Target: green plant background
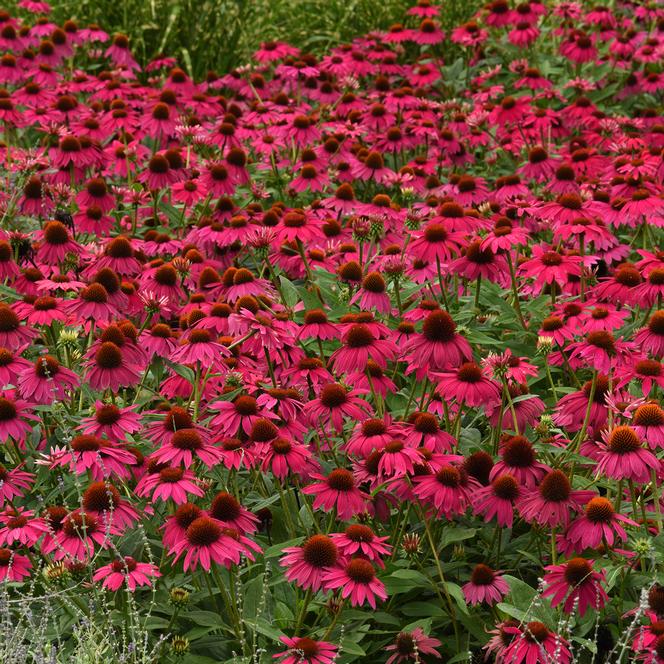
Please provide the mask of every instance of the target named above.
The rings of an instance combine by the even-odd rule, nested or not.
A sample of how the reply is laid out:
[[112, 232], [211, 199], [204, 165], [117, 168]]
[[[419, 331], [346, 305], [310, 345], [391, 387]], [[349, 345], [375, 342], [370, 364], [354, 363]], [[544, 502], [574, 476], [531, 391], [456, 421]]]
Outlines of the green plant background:
[[[72, 18], [82, 25], [94, 22], [110, 33], [122, 32], [130, 36], [132, 49], [139, 62], [144, 64], [160, 53], [175, 57], [190, 73], [200, 77], [210, 70], [223, 72], [248, 62], [250, 55], [263, 40], [282, 39], [306, 51], [319, 53], [336, 44], [346, 42], [372, 31], [388, 28], [392, 23], [405, 21], [407, 9], [416, 3], [411, 0], [87, 0], [55, 0], [53, 4], [53, 16], [59, 22]], [[476, 0], [446, 0], [441, 6], [441, 22], [447, 30], [469, 18], [481, 3]]]

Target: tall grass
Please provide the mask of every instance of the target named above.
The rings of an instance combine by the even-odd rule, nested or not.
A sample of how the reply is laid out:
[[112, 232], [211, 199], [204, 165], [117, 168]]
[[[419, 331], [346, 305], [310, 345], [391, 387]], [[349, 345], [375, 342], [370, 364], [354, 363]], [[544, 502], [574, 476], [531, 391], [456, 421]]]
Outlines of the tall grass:
[[[145, 63], [160, 53], [172, 56], [193, 75], [202, 76], [210, 69], [223, 72], [245, 63], [261, 41], [275, 39], [285, 40], [306, 51], [321, 52], [335, 44], [349, 41], [358, 36], [404, 20], [407, 9], [415, 3], [411, 0], [56, 0], [53, 4], [55, 17], [59, 22], [73, 17], [82, 25], [92, 22], [97, 23], [110, 32], [122, 32], [130, 36], [132, 49], [140, 62]], [[448, 0], [442, 4], [443, 25], [448, 28], [467, 19], [481, 3], [477, 0]]]

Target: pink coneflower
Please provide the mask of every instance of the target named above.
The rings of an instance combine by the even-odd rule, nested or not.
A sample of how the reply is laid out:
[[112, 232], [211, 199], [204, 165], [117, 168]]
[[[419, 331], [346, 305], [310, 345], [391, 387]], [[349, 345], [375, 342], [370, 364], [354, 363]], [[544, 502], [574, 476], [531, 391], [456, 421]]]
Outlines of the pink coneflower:
[[54, 556], [55, 560], [70, 558], [81, 561], [89, 560], [93, 557], [96, 545], [102, 548], [108, 548], [110, 541], [110, 536], [119, 534], [118, 530], [111, 524], [101, 524], [97, 518], [78, 509], [65, 516], [62, 520], [62, 527], [57, 533], [53, 545], [49, 549], [55, 551]]
[[124, 558], [115, 560], [111, 563], [97, 569], [93, 576], [93, 581], [97, 582], [103, 579], [103, 587], [115, 592], [126, 582], [127, 588], [131, 592], [135, 591], [137, 587], [144, 586], [152, 586], [151, 578], [157, 578], [161, 576], [158, 568], [155, 564], [138, 562], [133, 558], [129, 556], [125, 556]]
[[413, 473], [416, 466], [422, 463], [422, 456], [418, 450], [407, 446], [403, 440], [399, 439], [393, 439], [388, 442], [383, 449], [378, 468], [378, 473], [382, 478], [393, 477], [402, 477]]
[[634, 298], [636, 289], [642, 282], [642, 275], [633, 265], [625, 264], [616, 269], [613, 275], [604, 279], [600, 279], [598, 284], [592, 290], [592, 295], [600, 301], [621, 304], [631, 304]]
[[21, 373], [30, 368], [30, 362], [19, 355], [19, 353], [10, 351], [8, 348], [0, 347], [0, 386], [4, 386], [16, 383], [18, 377]]
[[417, 627], [409, 632], [404, 631], [399, 633], [394, 642], [384, 648], [386, 651], [394, 653], [386, 660], [386, 664], [399, 664], [403, 662], [413, 661], [417, 662], [421, 660], [422, 655], [432, 656], [439, 659], [442, 657], [435, 649], [441, 645], [440, 641], [432, 637], [426, 636], [421, 627]]
[[42, 518], [35, 517], [33, 511], [27, 510], [20, 508], [17, 510], [11, 507], [0, 513], [0, 546], [10, 545], [17, 543], [30, 547], [34, 545], [47, 530], [46, 524]]
[[121, 530], [128, 528], [139, 520], [139, 515], [129, 502], [122, 498], [119, 491], [107, 480], [91, 483], [83, 493], [81, 503], [86, 513], [98, 519], [104, 525], [109, 523]]
[[[422, 261], [446, 263], [459, 254], [463, 240], [463, 233], [450, 230], [447, 226], [437, 221], [432, 221], [421, 231], [417, 231], [412, 234], [413, 239], [409, 245], [409, 254]], [[464, 210], [460, 209], [462, 215]]]
[[142, 288], [148, 291], [157, 298], [166, 298], [169, 305], [180, 301], [185, 296], [180, 285], [177, 271], [172, 263], [165, 263], [156, 266], [144, 271], [141, 277], [141, 284]]
[[431, 413], [416, 411], [409, 416], [408, 420], [408, 424], [399, 425], [404, 441], [407, 445], [417, 448], [426, 448], [433, 452], [448, 452], [457, 445], [456, 439], [449, 433], [441, 429], [438, 418]]
[[[418, 380], [424, 377], [427, 373], [435, 371], [442, 371], [460, 366], [464, 362], [469, 361], [472, 357], [472, 350], [467, 340], [456, 332], [456, 325], [450, 315], [443, 311], [433, 311], [424, 321], [421, 334], [413, 335], [406, 344], [404, 348], [404, 360], [415, 368]], [[409, 373], [413, 370], [409, 366], [405, 373]]]
[[395, 344], [388, 340], [376, 339], [368, 326], [361, 323], [352, 325], [344, 334], [342, 340], [344, 345], [332, 354], [330, 361], [338, 374], [349, 373], [353, 371], [364, 371], [370, 358], [374, 360], [380, 367], [385, 368], [389, 360], [393, 359], [398, 350]]
[[471, 242], [466, 246], [461, 257], [454, 260], [449, 267], [451, 271], [466, 279], [474, 281], [481, 279], [496, 283], [501, 283], [505, 281], [504, 276], [507, 272], [507, 262], [502, 255], [496, 254], [487, 246], [482, 247], [482, 240], [477, 239]]
[[100, 480], [113, 474], [123, 477], [129, 475], [126, 466], [135, 462], [135, 457], [126, 449], [113, 442], [90, 435], [79, 435], [72, 438], [70, 450], [65, 449], [51, 460], [50, 467], [64, 466], [69, 464], [70, 470], [80, 475], [87, 471], [91, 472], [93, 479]]
[[290, 187], [294, 192], [301, 193], [307, 190], [314, 192], [321, 192], [329, 185], [329, 179], [326, 172], [322, 170], [318, 170], [313, 164], [305, 164], [300, 170], [296, 177], [290, 183]]
[[170, 360], [179, 364], [192, 365], [198, 362], [208, 370], [220, 368], [223, 364], [223, 358], [230, 357], [231, 353], [225, 346], [213, 340], [213, 336], [208, 330], [195, 328], [189, 331], [188, 335], [172, 354]]
[[658, 310], [653, 313], [649, 320], [648, 325], [637, 332], [634, 337], [634, 341], [643, 351], [651, 354], [659, 358], [664, 357], [664, 311]]
[[339, 519], [348, 520], [357, 514], [363, 513], [366, 508], [366, 495], [358, 489], [352, 471], [340, 468], [331, 471], [327, 477], [319, 474], [312, 474], [311, 478], [316, 481], [302, 489], [302, 493], [315, 496], [313, 505], [314, 509], [322, 508], [326, 513], [335, 509]]
[[567, 476], [560, 470], [554, 469], [544, 476], [538, 486], [525, 493], [515, 502], [522, 518], [530, 523], [536, 523], [554, 528], [560, 525], [568, 526], [571, 511], [581, 511], [584, 504], [593, 497], [594, 492], [582, 490], [573, 490]]
[[360, 160], [356, 160], [352, 170], [354, 177], [362, 181], [372, 180], [379, 184], [388, 182], [394, 175], [393, 171], [386, 166], [384, 160], [383, 156], [380, 152], [373, 150]]
[[546, 586], [542, 594], [543, 597], [550, 597], [553, 608], [564, 601], [563, 609], [565, 613], [572, 613], [578, 604], [579, 615], [583, 616], [589, 606], [599, 611], [609, 599], [602, 585], [606, 580], [604, 571], [596, 572], [593, 568], [593, 561], [578, 557], [562, 564], [545, 566], [544, 582]]
[[218, 401], [209, 405], [209, 409], [218, 413], [210, 422], [211, 427], [218, 427], [226, 436], [235, 436], [241, 431], [246, 434], [250, 434], [253, 426], [258, 419], [266, 417], [272, 419], [276, 419], [276, 415], [258, 406], [256, 398], [250, 395], [239, 395], [232, 401]]
[[664, 268], [652, 268], [643, 283], [635, 288], [633, 294], [633, 302], [644, 308], [651, 307], [662, 300], [664, 296]]
[[78, 428], [84, 434], [88, 434], [99, 437], [104, 436], [117, 440], [125, 440], [127, 435], [137, 433], [141, 428], [141, 416], [135, 412], [137, 405], [120, 408], [113, 404], [106, 404], [98, 400], [95, 403], [95, 412], [93, 416], [81, 419], [81, 424]]
[[142, 171], [138, 178], [140, 182], [146, 184], [149, 189], [156, 191], [168, 187], [176, 182], [179, 177], [175, 170], [171, 168], [168, 159], [162, 154], [155, 154], [149, 161], [146, 168]]
[[376, 309], [380, 313], [386, 314], [390, 312], [392, 308], [385, 280], [379, 272], [373, 271], [368, 274], [363, 278], [360, 289], [351, 299], [350, 303], [353, 304], [359, 301], [359, 306], [364, 310]]
[[337, 567], [340, 558], [338, 548], [331, 538], [323, 534], [318, 534], [310, 537], [300, 546], [283, 548], [284, 554], [280, 561], [280, 565], [285, 568], [284, 575], [288, 581], [293, 582], [298, 586], [304, 589], [310, 589], [315, 593], [323, 587], [323, 579], [326, 573]]
[[37, 333], [31, 326], [22, 326], [19, 318], [15, 311], [7, 304], [0, 303], [0, 346], [13, 350], [21, 348], [30, 341]]
[[508, 34], [508, 39], [510, 43], [520, 48], [527, 48], [533, 44], [537, 40], [540, 35], [540, 30], [533, 24], [527, 21], [520, 21], [515, 26]]
[[320, 131], [316, 125], [315, 119], [302, 114], [295, 114], [288, 124], [282, 128], [283, 137], [290, 142], [291, 140], [299, 147], [314, 144], [320, 137]]
[[195, 457], [209, 468], [214, 466], [221, 458], [218, 448], [212, 445], [194, 428], [177, 429], [168, 440], [163, 442], [161, 447], [150, 456], [160, 463], [167, 463], [174, 466], [182, 464], [188, 469], [192, 464]]
[[574, 550], [581, 552], [588, 548], [595, 548], [604, 542], [611, 548], [617, 538], [626, 541], [627, 535], [621, 524], [637, 526], [635, 522], [621, 514], [616, 513], [611, 502], [606, 498], [598, 496], [592, 499], [586, 504], [584, 514], [576, 518], [564, 534], [563, 541], [568, 544]]
[[232, 281], [226, 291], [226, 298], [228, 302], [234, 304], [241, 298], [248, 296], [259, 296], [272, 293], [273, 289], [268, 281], [256, 278], [251, 271], [245, 268], [241, 268], [236, 270], [232, 269]]
[[629, 316], [629, 312], [624, 309], [618, 309], [608, 304], [598, 305], [593, 307], [589, 312], [589, 316], [585, 317], [582, 321], [581, 327], [583, 332], [588, 333], [596, 331], [606, 331], [610, 332], [621, 327], [624, 323], [625, 319]]
[[186, 538], [186, 530], [196, 519], [207, 514], [201, 508], [194, 504], [189, 502], [185, 502], [177, 506], [173, 514], [167, 517], [165, 523], [159, 528], [164, 531], [163, 538], [164, 547], [171, 549], [176, 543]]
[[303, 444], [278, 435], [280, 431], [268, 420], [263, 418], [258, 420], [252, 430], [252, 439], [258, 430], [265, 431], [274, 430], [269, 435], [269, 442], [263, 442], [260, 437], [254, 439], [260, 446], [261, 452], [259, 456], [262, 462], [262, 471], [271, 470], [274, 476], [282, 481], [291, 473], [307, 477], [312, 469], [319, 467], [315, 464], [311, 451]]
[[35, 476], [31, 473], [20, 470], [18, 467], [10, 470], [7, 469], [4, 465], [0, 464], [0, 505], [7, 501], [12, 501], [14, 498], [24, 496], [23, 490], [31, 487]]
[[213, 519], [206, 516], [200, 516], [191, 522], [186, 529], [184, 538], [174, 543], [168, 554], [175, 555], [176, 562], [185, 553], [183, 566], [185, 571], [194, 570], [200, 565], [204, 570], [209, 571], [213, 562], [228, 567], [239, 564], [242, 556], [254, 561], [254, 551], [260, 551], [260, 547], [250, 539], [241, 535], [236, 530], [224, 528]]
[[260, 63], [271, 62], [282, 59], [288, 56], [297, 56], [299, 53], [299, 49], [286, 43], [278, 41], [268, 41], [264, 42], [261, 42], [258, 50], [254, 52], [253, 58]]
[[536, 452], [531, 442], [523, 436], [517, 435], [509, 437], [500, 450], [501, 458], [492, 468], [488, 479], [492, 480], [506, 473], [510, 474], [522, 485], [527, 488], [536, 486], [550, 469], [544, 464], [537, 461]]
[[66, 315], [63, 309], [62, 300], [47, 295], [37, 298], [32, 304], [32, 310], [27, 309], [27, 322], [31, 325], [50, 325], [55, 321], [64, 322], [66, 319]]
[[552, 159], [546, 149], [540, 146], [537, 146], [530, 149], [528, 153], [528, 162], [519, 168], [518, 172], [526, 178], [535, 180], [539, 182], [550, 180], [554, 175], [557, 165], [556, 160]]
[[105, 242], [104, 251], [103, 255], [97, 260], [96, 265], [97, 270], [107, 267], [112, 269], [121, 276], [133, 276], [139, 273], [142, 268], [141, 264], [135, 256], [135, 252], [130, 239], [124, 236], [120, 235]]
[[474, 512], [483, 516], [486, 522], [496, 519], [498, 526], [511, 528], [513, 524], [514, 512], [514, 502], [520, 497], [522, 490], [514, 477], [507, 472], [494, 478], [489, 486], [482, 487], [475, 490], [472, 495], [472, 500]]
[[574, 343], [569, 346], [569, 360], [572, 367], [583, 366], [590, 366], [604, 374], [609, 374], [612, 368], [628, 363], [631, 358], [634, 348], [633, 343], [616, 340], [610, 332], [600, 330], [589, 333], [584, 341]]
[[299, 241], [305, 244], [316, 240], [320, 236], [322, 224], [321, 220], [305, 212], [296, 210], [292, 210], [282, 215], [275, 229], [275, 240], [280, 244], [291, 242]]
[[323, 641], [317, 641], [308, 637], [298, 637], [290, 638], [283, 635], [279, 640], [288, 647], [288, 650], [275, 654], [273, 658], [279, 658], [281, 664], [333, 664], [336, 658], [338, 647], [331, 643]]
[[446, 401], [456, 401], [456, 403], [472, 407], [483, 406], [491, 406], [501, 401], [501, 389], [499, 384], [484, 375], [480, 366], [473, 362], [466, 362], [453, 372], [446, 372], [435, 375], [438, 381], [436, 391]]
[[13, 259], [13, 252], [10, 243], [3, 240], [0, 243], [0, 280], [7, 281], [12, 280], [20, 274], [18, 266]]
[[16, 551], [4, 547], [0, 549], [0, 581], [8, 580], [14, 582], [21, 582], [24, 578], [29, 576], [32, 565], [28, 557], [17, 553]]
[[452, 32], [450, 38], [452, 42], [471, 47], [481, 45], [488, 37], [488, 31], [480, 28], [476, 21], [468, 21], [468, 22], [455, 28]]
[[41, 243], [37, 252], [37, 258], [41, 263], [52, 266], [57, 265], [64, 260], [67, 254], [78, 254], [80, 251], [80, 246], [72, 239], [66, 226], [62, 223], [58, 221], [49, 221], [44, 227], [40, 234], [41, 239]]
[[593, 398], [590, 406], [588, 426], [595, 430], [601, 429], [607, 420], [608, 410], [605, 399], [609, 394], [609, 382], [607, 376], [598, 373], [595, 380], [596, 384], [593, 395], [592, 381], [587, 381], [581, 390], [565, 395], [559, 400], [554, 412], [553, 419], [558, 426], [563, 427], [570, 432], [575, 432], [582, 428], [591, 394]]
[[109, 295], [104, 286], [99, 283], [92, 283], [79, 292], [77, 298], [68, 301], [65, 307], [65, 311], [70, 315], [72, 324], [80, 324], [85, 323], [88, 328], [90, 324], [98, 325], [102, 325], [109, 322], [118, 315], [117, 309], [109, 300]]
[[32, 431], [32, 422], [38, 421], [39, 418], [37, 414], [31, 412], [26, 401], [19, 399], [12, 399], [8, 393], [7, 397], [0, 397], [0, 441], [5, 442], [11, 438], [20, 443], [24, 440], [28, 432]]
[[651, 449], [664, 448], [664, 411], [656, 402], [650, 402], [639, 405], [634, 411], [632, 415], [631, 425], [634, 430], [648, 445]]
[[74, 372], [61, 365], [58, 360], [51, 356], [45, 355], [36, 360], [33, 366], [21, 373], [18, 379], [18, 386], [22, 397], [36, 404], [50, 404], [57, 400], [64, 400], [70, 392], [79, 386], [80, 380]]
[[581, 276], [582, 259], [578, 256], [566, 255], [545, 246], [536, 245], [532, 246], [532, 258], [520, 264], [518, 270], [520, 274], [527, 278], [533, 278], [535, 291], [540, 294], [548, 286], [555, 284], [561, 287], [567, 282], [570, 276], [577, 277]]
[[645, 358], [633, 357], [633, 364], [623, 364], [616, 372], [616, 387], [619, 389], [633, 381], [640, 385], [643, 396], [647, 398], [654, 386], [664, 390], [664, 365], [656, 360]]
[[388, 599], [384, 584], [376, 576], [375, 568], [371, 562], [363, 558], [354, 558], [341, 567], [335, 567], [322, 574], [324, 586], [327, 590], [341, 589], [341, 598], [350, 598], [351, 606], [362, 606], [366, 601], [374, 610], [376, 607], [376, 597], [382, 600]]
[[304, 408], [304, 412], [309, 418], [312, 425], [317, 426], [321, 422], [327, 425], [331, 424], [338, 431], [342, 430], [345, 417], [352, 418], [362, 421], [367, 417], [366, 411], [368, 404], [359, 398], [357, 390], [350, 390], [338, 383], [330, 383], [322, 387], [317, 398], [309, 402]]
[[243, 466], [247, 468], [253, 467], [255, 463], [255, 451], [252, 447], [251, 443], [245, 443], [236, 438], [222, 437], [221, 440], [215, 440], [215, 443], [220, 446], [221, 459], [224, 466], [228, 469], [233, 469], [238, 470]]
[[447, 464], [442, 466], [435, 474], [414, 477], [415, 485], [413, 489], [414, 495], [423, 502], [432, 504], [436, 509], [439, 515], [449, 519], [466, 511], [471, 502], [472, 490], [476, 489], [478, 484], [473, 478], [469, 478], [462, 469]]
[[390, 538], [377, 536], [370, 527], [362, 524], [351, 524], [345, 529], [344, 533], [335, 533], [331, 535], [331, 539], [337, 546], [342, 555], [349, 558], [356, 555], [360, 555], [380, 565], [382, 557], [390, 554], [391, 550], [391, 546], [385, 542]]
[[120, 387], [128, 387], [138, 384], [140, 380], [140, 373], [137, 367], [129, 363], [124, 350], [111, 341], [101, 343], [94, 356], [87, 364], [86, 379], [93, 389], [102, 390], [109, 389], [113, 392], [117, 392]]
[[238, 500], [234, 496], [227, 492], [221, 491], [212, 499], [209, 512], [211, 516], [228, 528], [232, 528], [243, 534], [252, 533], [258, 530], [259, 518], [243, 507]]
[[177, 467], [162, 467], [160, 463], [154, 468], [155, 472], [151, 472], [151, 462], [148, 462], [148, 471], [140, 480], [135, 489], [136, 495], [143, 497], [151, 495], [151, 501], [161, 500], [165, 502], [171, 499], [177, 506], [189, 501], [189, 496], [195, 496], [200, 497], [204, 495], [204, 491], [196, 483], [196, 476], [192, 471]]
[[111, 59], [116, 66], [123, 67], [129, 70], [138, 70], [140, 67], [131, 54], [129, 47], [129, 40], [127, 36], [117, 33], [113, 38], [111, 46], [105, 52], [105, 56]]
[[410, 31], [410, 40], [421, 45], [431, 45], [441, 43], [445, 38], [445, 34], [440, 28], [437, 22], [429, 18], [425, 18], [420, 24], [417, 30]]
[[462, 589], [466, 600], [472, 606], [484, 603], [490, 606], [502, 600], [503, 597], [509, 593], [510, 589], [508, 584], [502, 577], [500, 571], [495, 571], [484, 564], [477, 564], [474, 568], [472, 572], [470, 581], [464, 585]]
[[[519, 431], [523, 431], [529, 426], [535, 426], [546, 408], [545, 404], [539, 397], [530, 394], [525, 384], [509, 383], [507, 387], [509, 395], [513, 402], [513, 408], [503, 409], [501, 426], [503, 430], [510, 430], [516, 426]], [[500, 404], [496, 404], [486, 408], [486, 413], [492, 426], [499, 426], [500, 412]], [[516, 416], [516, 425], [513, 421]]]
[[622, 425], [614, 428], [610, 431], [604, 431], [602, 436], [605, 446], [597, 456], [597, 471], [607, 477], [618, 480], [627, 479], [639, 483], [645, 483], [649, 481], [651, 469], [660, 467], [659, 461], [651, 452], [642, 447], [641, 440], [637, 432], [630, 426]]
[[76, 198], [77, 204], [81, 207], [89, 208], [94, 206], [100, 209], [105, 213], [111, 211], [116, 205], [115, 199], [109, 191], [106, 183], [103, 178], [92, 178], [86, 182], [85, 188], [80, 191]]
[[504, 632], [512, 637], [512, 641], [502, 654], [501, 661], [511, 664], [531, 664], [542, 661], [543, 655], [549, 661], [554, 661], [558, 664], [570, 664], [572, 656], [570, 651], [568, 642], [559, 635], [555, 634], [540, 621], [530, 621], [522, 629], [518, 627], [505, 627]]
[[388, 429], [388, 422], [380, 419], [370, 418], [357, 425], [350, 439], [344, 448], [348, 453], [362, 458], [366, 457], [375, 450], [382, 450], [389, 441], [392, 440], [393, 436]]

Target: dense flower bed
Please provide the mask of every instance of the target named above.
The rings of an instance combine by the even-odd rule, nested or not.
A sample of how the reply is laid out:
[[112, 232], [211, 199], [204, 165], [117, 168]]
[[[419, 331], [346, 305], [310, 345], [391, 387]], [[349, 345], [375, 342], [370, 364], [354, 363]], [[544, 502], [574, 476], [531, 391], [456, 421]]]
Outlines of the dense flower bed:
[[447, 36], [438, 25], [438, 7], [421, 0], [400, 25], [315, 57], [284, 43], [265, 43], [248, 67], [196, 83], [167, 56], [140, 70], [123, 35], [108, 36], [99, 26], [53, 25], [45, 3], [22, 0], [18, 17], [0, 13], [0, 117], [3, 133], [0, 250], [0, 444], [0, 607], [6, 623], [1, 640], [27, 661], [90, 661], [80, 653], [103, 648], [100, 661], [268, 662], [328, 662], [489, 661], [518, 664], [618, 661], [664, 662], [663, 524], [664, 252], [658, 250], [664, 224], [663, 11], [654, 4], [492, 3]]

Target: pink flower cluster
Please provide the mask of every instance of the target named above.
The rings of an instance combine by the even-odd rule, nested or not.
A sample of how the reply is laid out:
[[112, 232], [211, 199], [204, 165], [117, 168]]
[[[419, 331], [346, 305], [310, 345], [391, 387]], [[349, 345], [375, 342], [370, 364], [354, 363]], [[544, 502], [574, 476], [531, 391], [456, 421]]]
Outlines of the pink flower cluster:
[[[193, 583], [198, 610], [215, 611], [220, 597], [233, 651], [248, 647], [242, 635], [259, 628], [237, 608], [237, 593], [269, 572], [264, 600], [282, 637], [268, 646], [283, 663], [329, 664], [344, 650], [343, 631], [361, 633], [370, 661], [421, 661], [465, 652], [469, 625], [472, 648], [504, 664], [572, 661], [571, 637], [581, 643], [591, 631], [558, 633], [561, 624], [512, 604], [525, 584], [549, 613], [593, 613], [608, 640], [615, 624], [641, 661], [664, 664], [664, 589], [651, 581], [663, 570], [652, 541], [663, 532], [664, 249], [663, 9], [653, 4], [613, 3], [611, 8], [494, 0], [465, 24], [447, 27], [440, 6], [420, 0], [400, 24], [315, 56], [282, 42], [264, 42], [249, 67], [196, 81], [167, 58], [141, 69], [125, 36], [48, 19], [48, 4], [24, 0], [18, 17], [0, 11], [1, 226], [0, 231], [0, 581], [43, 589], [58, 569], [96, 589], [136, 593]], [[176, 610], [157, 631], [187, 630], [187, 610]], [[647, 611], [639, 593], [650, 588]], [[450, 61], [457, 55], [466, 81]]]

